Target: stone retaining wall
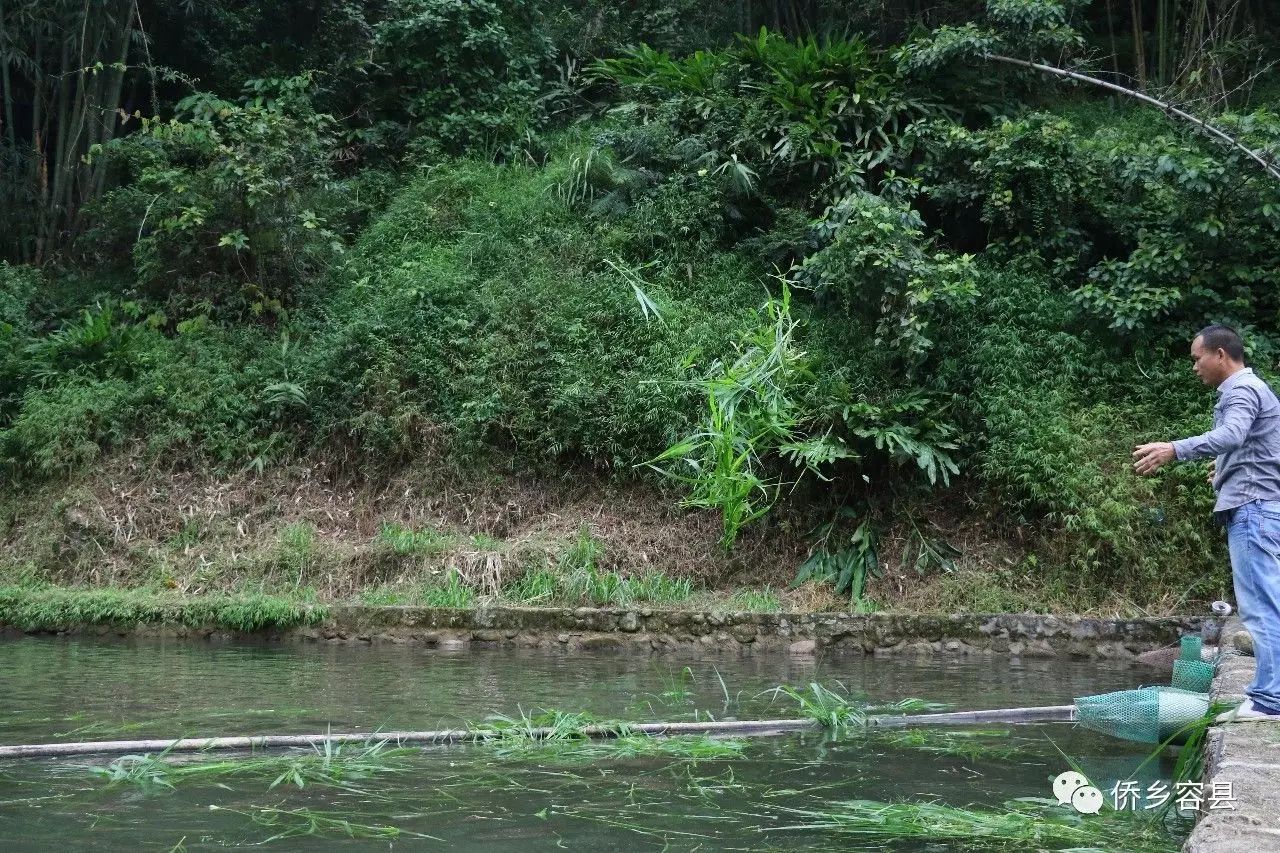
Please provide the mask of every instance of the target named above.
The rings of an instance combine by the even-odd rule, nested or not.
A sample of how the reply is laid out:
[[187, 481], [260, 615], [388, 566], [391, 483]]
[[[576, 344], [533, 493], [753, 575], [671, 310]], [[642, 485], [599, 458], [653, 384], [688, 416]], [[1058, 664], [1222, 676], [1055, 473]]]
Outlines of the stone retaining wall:
[[[1206, 792], [1213, 792], [1213, 785], [1230, 786], [1234, 809], [1207, 809], [1209, 798], [1204, 798], [1199, 819], [1183, 850], [1189, 853], [1227, 853], [1280, 851], [1280, 723], [1264, 722], [1235, 723], [1211, 728], [1206, 741], [1204, 783]], [[1212, 695], [1215, 700], [1237, 702], [1244, 701], [1244, 690], [1253, 677], [1255, 665], [1253, 657], [1241, 653], [1234, 639], [1244, 629], [1238, 618], [1231, 618], [1224, 624], [1220, 647], [1224, 656], [1213, 683]]]
[[[456, 648], [476, 644], [647, 652], [686, 649], [741, 654], [759, 649], [804, 654], [827, 650], [880, 654], [998, 655], [1127, 659], [1147, 650], [1175, 644], [1182, 633], [1199, 631], [1203, 620], [1197, 616], [1122, 620], [1018, 614], [915, 615], [822, 613], [816, 614], [663, 611], [654, 609], [540, 608], [501, 608], [466, 610], [401, 606], [383, 607], [342, 606], [333, 608], [323, 624], [264, 634], [277, 640], [415, 643]], [[234, 635], [214, 629], [135, 626], [123, 629], [103, 626], [85, 629], [89, 633], [117, 633], [228, 638]]]

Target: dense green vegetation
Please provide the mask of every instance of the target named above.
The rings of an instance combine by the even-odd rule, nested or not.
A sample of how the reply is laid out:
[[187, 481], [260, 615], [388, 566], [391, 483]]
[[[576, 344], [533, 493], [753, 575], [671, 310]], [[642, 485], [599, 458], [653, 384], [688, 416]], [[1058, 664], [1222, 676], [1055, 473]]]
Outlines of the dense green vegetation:
[[[1265, 166], [1280, 150], [1275, 81], [1266, 74], [1277, 21], [1264, 4], [1162, 1], [1156, 14], [1068, 0], [875, 4], [754, 3], [718, 10], [683, 2], [534, 4], [523, 0], [351, 0], [280, 4], [94, 2], [7, 3], [0, 12], [0, 176], [5, 262], [0, 267], [0, 461], [9, 495], [1, 529], [11, 536], [39, 512], [16, 497], [124, 453], [143, 466], [258, 472], [317, 458], [371, 480], [430, 455], [471, 471], [568, 472], [675, 486], [671, 501], [721, 515], [724, 549], [772, 514], [810, 538], [809, 560], [784, 570], [862, 605], [887, 566], [910, 584], [935, 578], [949, 607], [1043, 606], [1045, 590], [1067, 590], [1079, 606], [1178, 606], [1224, 592], [1225, 550], [1206, 517], [1211, 497], [1200, 468], [1177, 465], [1146, 481], [1129, 472], [1131, 446], [1203, 431], [1211, 402], [1184, 362], [1190, 333], [1211, 320], [1239, 325], [1263, 374], [1280, 359], [1280, 182]], [[656, 590], [589, 564], [508, 579], [527, 600], [681, 600], [693, 592], [686, 578]], [[1137, 101], [990, 58], [1029, 59], [1107, 79], [1181, 106], [1240, 142], [1234, 148]], [[1001, 540], [1007, 568], [974, 584], [973, 560], [929, 522], [938, 515]], [[447, 605], [466, 605], [483, 585], [452, 574], [429, 588]], [[382, 545], [398, 553], [451, 547], [390, 531]], [[52, 575], [57, 549], [23, 561], [19, 576]]]

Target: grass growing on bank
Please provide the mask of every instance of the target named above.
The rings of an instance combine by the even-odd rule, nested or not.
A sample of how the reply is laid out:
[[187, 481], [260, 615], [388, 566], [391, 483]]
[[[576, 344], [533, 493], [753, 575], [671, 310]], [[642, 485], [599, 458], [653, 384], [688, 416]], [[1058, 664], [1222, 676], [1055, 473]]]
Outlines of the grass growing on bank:
[[186, 597], [145, 589], [0, 586], [0, 624], [15, 626], [26, 631], [57, 631], [90, 624], [174, 624], [192, 627], [212, 627], [241, 631], [291, 628], [320, 622], [328, 615], [328, 608], [320, 603], [269, 595], [213, 595]]

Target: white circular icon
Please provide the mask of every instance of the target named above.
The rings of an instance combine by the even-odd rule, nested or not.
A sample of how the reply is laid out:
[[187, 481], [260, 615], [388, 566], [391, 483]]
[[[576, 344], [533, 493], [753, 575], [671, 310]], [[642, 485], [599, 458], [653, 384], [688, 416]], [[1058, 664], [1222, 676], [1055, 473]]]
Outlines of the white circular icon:
[[1101, 791], [1097, 788], [1089, 785], [1085, 785], [1076, 789], [1071, 796], [1071, 804], [1080, 814], [1097, 814], [1102, 808], [1103, 800]]
[[1072, 795], [1077, 789], [1088, 786], [1088, 780], [1081, 774], [1075, 771], [1067, 771], [1058, 775], [1052, 783], [1052, 788], [1059, 805], [1072, 805]]

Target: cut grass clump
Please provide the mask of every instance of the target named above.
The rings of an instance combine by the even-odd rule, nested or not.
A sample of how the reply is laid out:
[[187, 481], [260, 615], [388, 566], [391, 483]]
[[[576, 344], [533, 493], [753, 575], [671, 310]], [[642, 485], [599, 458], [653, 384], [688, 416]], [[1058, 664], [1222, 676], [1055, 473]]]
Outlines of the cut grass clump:
[[220, 782], [230, 778], [260, 777], [270, 780], [267, 790], [289, 784], [301, 789], [308, 786], [323, 785], [360, 793], [355, 783], [382, 774], [406, 771], [406, 760], [422, 754], [419, 749], [389, 747], [387, 740], [356, 743], [326, 740], [307, 750], [291, 750], [287, 753], [217, 760], [194, 760], [170, 758], [168, 753], [120, 756], [105, 767], [92, 767], [91, 772], [106, 779], [110, 785], [130, 784], [142, 787], [161, 787], [171, 789], [184, 782]]
[[[470, 727], [474, 730], [494, 733], [487, 741], [497, 756], [525, 759], [552, 760], [569, 763], [638, 758], [671, 758], [687, 760], [741, 758], [747, 746], [747, 740], [736, 738], [719, 738], [703, 735], [653, 736], [633, 731], [626, 722], [599, 720], [588, 714], [550, 710], [532, 714], [523, 711], [517, 716], [493, 715], [482, 725]], [[604, 736], [588, 734], [588, 730], [603, 732]]]
[[879, 732], [876, 740], [885, 746], [959, 757], [969, 760], [1009, 760], [1026, 755], [1029, 751], [1025, 741], [1011, 739], [1011, 732], [1003, 729], [961, 730], [944, 730], [925, 728], [912, 728]]
[[172, 624], [193, 627], [212, 627], [241, 631], [289, 628], [318, 623], [327, 616], [327, 608], [316, 603], [269, 595], [209, 595], [188, 598], [165, 592], [136, 589], [60, 587], [0, 587], [0, 624], [11, 625], [26, 631], [59, 631], [85, 625], [106, 624], [127, 626], [141, 624]]
[[440, 841], [444, 840], [437, 837], [401, 829], [391, 825], [361, 823], [352, 819], [360, 815], [323, 812], [308, 808], [283, 809], [272, 807], [251, 807], [250, 811], [210, 805], [209, 809], [213, 811], [224, 811], [250, 818], [255, 824], [277, 830], [274, 834], [258, 843], [267, 844], [282, 839], [316, 836], [334, 836], [355, 839], [383, 839], [392, 840], [405, 836]]
[[872, 703], [863, 696], [854, 694], [836, 681], [834, 689], [815, 682], [802, 689], [785, 685], [779, 686], [768, 692], [773, 694], [775, 699], [780, 695], [785, 696], [796, 702], [798, 712], [801, 716], [818, 721], [826, 728], [834, 732], [843, 732], [850, 729], [865, 730], [869, 714], [901, 714], [947, 710], [951, 705], [915, 698], [907, 698], [891, 703]]
[[851, 728], [864, 729], [867, 715], [864, 703], [851, 697], [842, 687], [838, 692], [815, 682], [802, 689], [781, 685], [771, 691], [776, 695], [784, 695], [796, 702], [801, 716], [816, 720], [829, 730], [840, 731]]
[[587, 763], [605, 760], [672, 758], [687, 761], [736, 759], [744, 756], [748, 741], [741, 738], [718, 738], [704, 735], [654, 736], [643, 734], [633, 734], [609, 738], [585, 740], [580, 742], [550, 741], [531, 741], [515, 747], [504, 743], [498, 750], [500, 755], [568, 763]]
[[1017, 850], [1056, 848], [1125, 850], [1134, 853], [1177, 851], [1180, 845], [1157, 821], [1127, 812], [1108, 810], [1093, 815], [1081, 814], [1045, 798], [1022, 798], [1004, 803], [1003, 810], [959, 807], [935, 802], [909, 803], [888, 803], [869, 800], [834, 802], [821, 809], [784, 809], [803, 822], [796, 824], [764, 827], [764, 832], [810, 830], [856, 838], [854, 843], [875, 842], [879, 844], [911, 842], [948, 845], [948, 849]]
[[585, 740], [588, 736], [584, 730], [588, 728], [604, 727], [618, 735], [630, 733], [625, 723], [599, 720], [586, 713], [547, 710], [532, 714], [523, 710], [515, 717], [498, 714], [490, 715], [483, 724], [468, 726], [474, 731], [492, 733], [492, 740], [510, 742]]

